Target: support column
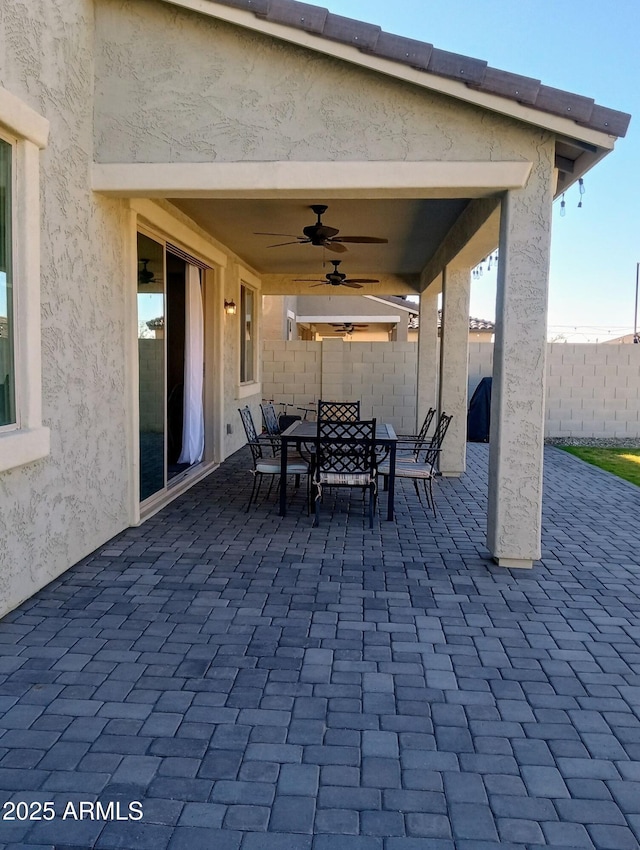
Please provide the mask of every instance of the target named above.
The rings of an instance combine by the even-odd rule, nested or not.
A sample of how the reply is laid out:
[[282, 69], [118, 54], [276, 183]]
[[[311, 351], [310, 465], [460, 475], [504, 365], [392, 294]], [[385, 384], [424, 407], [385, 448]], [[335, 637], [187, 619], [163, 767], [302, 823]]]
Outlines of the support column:
[[416, 429], [417, 433], [429, 408], [435, 407], [437, 399], [438, 371], [438, 336], [437, 319], [439, 286], [435, 280], [432, 285], [421, 294], [419, 309], [417, 375], [417, 403], [416, 410], [417, 418]]
[[443, 476], [458, 477], [465, 471], [466, 464], [468, 373], [469, 306], [471, 269], [466, 265], [447, 265], [443, 275], [443, 306], [441, 340], [439, 397], [439, 410], [453, 416], [440, 453], [439, 469]]
[[547, 305], [551, 221], [552, 179], [544, 172], [542, 158], [526, 189], [507, 192], [502, 201], [500, 232], [500, 253], [497, 288], [496, 325], [492, 390], [488, 506], [487, 545], [498, 565], [508, 567], [530, 567], [541, 555], [541, 529]]

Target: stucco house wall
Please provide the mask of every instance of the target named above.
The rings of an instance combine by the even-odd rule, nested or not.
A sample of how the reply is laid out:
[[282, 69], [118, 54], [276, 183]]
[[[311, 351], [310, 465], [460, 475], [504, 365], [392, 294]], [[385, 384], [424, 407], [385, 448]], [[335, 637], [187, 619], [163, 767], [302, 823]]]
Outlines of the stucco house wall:
[[525, 160], [535, 162], [551, 157], [550, 133], [532, 130], [514, 120], [363, 69], [347, 66], [342, 61], [215, 20], [150, 0], [137, 0], [124, 4], [117, 0], [102, 0], [96, 6], [96, 162], [187, 162], [372, 160]]
[[[131, 523], [132, 467], [132, 447], [138, 435], [131, 433], [131, 400], [126, 389], [135, 350], [130, 339], [131, 275], [128, 263], [131, 235], [131, 214], [127, 200], [110, 199], [91, 191], [90, 167], [94, 159], [94, 84], [94, 10], [94, 0], [68, 0], [64, 4], [35, 0], [3, 0], [0, 73], [3, 86], [50, 122], [49, 145], [40, 153], [42, 378], [43, 423], [51, 429], [51, 452], [46, 458], [0, 473], [0, 615], [14, 607]], [[239, 327], [232, 321], [223, 324], [225, 360], [222, 430], [227, 421], [231, 432], [223, 438], [223, 455], [233, 452], [245, 442], [236, 408], [246, 401], [237, 399]], [[236, 301], [240, 276], [238, 260], [229, 251], [223, 284]], [[260, 394], [258, 385], [254, 396], [246, 398], [257, 411]], [[176, 210], [176, 220], [185, 220]]]
[[127, 525], [128, 472], [122, 437], [127, 431], [124, 395], [125, 314], [123, 260], [125, 245], [126, 203], [93, 195], [88, 174], [93, 157], [93, 0], [73, 0], [61, 5], [42, 0], [3, 0], [0, 60], [0, 78], [4, 86], [50, 122], [49, 144], [40, 155], [41, 199], [41, 289], [43, 422], [51, 429], [51, 449], [49, 457], [0, 474], [0, 613], [13, 607]]

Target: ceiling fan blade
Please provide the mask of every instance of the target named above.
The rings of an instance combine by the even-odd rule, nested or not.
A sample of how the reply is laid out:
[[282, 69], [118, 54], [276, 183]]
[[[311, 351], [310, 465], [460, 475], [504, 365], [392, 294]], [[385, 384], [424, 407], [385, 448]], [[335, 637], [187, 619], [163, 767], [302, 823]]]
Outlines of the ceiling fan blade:
[[379, 283], [380, 281], [376, 279], [366, 279], [348, 278], [349, 282], [354, 283], [361, 283], [361, 284], [365, 283], [372, 284]]
[[311, 284], [310, 288], [314, 288], [318, 286], [324, 285], [328, 282], [321, 282], [323, 283], [319, 283]]
[[345, 253], [348, 249], [344, 246], [336, 242], [333, 240], [322, 242], [322, 247], [323, 247], [330, 251], [337, 253]]
[[315, 282], [320, 283], [327, 283], [327, 281], [319, 279], [293, 279], [293, 282], [300, 282], [311, 283]]
[[336, 242], [359, 243], [367, 243], [384, 244], [388, 243], [388, 239], [384, 238], [361, 236], [337, 236], [331, 240]]
[[288, 245], [299, 244], [303, 244], [297, 241], [295, 242], [279, 243], [267, 246], [266, 245], [267, 248], [280, 247]]
[[298, 239], [302, 238], [295, 234], [289, 234], [269, 232], [254, 232], [253, 236], [254, 235], [265, 235], [274, 236], [289, 237], [294, 239]]
[[353, 283], [348, 281], [344, 281], [340, 284], [351, 288], [361, 288], [363, 287], [359, 284]]

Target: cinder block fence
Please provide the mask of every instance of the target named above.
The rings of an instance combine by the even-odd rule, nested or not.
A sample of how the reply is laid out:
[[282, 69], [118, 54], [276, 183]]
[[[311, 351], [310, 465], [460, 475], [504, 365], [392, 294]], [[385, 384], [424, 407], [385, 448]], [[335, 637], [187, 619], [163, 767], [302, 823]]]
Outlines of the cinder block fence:
[[[321, 397], [339, 400], [357, 398], [361, 400], [363, 416], [373, 416], [392, 423], [400, 433], [413, 430], [416, 418], [415, 404], [417, 367], [417, 347], [415, 343], [363, 342], [347, 342], [337, 339], [316, 342], [268, 340], [264, 342], [263, 355], [262, 392], [264, 397], [294, 405], [314, 403]], [[640, 346], [629, 344], [556, 344], [547, 345], [546, 437], [622, 438], [640, 438]], [[492, 374], [493, 344], [473, 342], [469, 347], [469, 398], [481, 378]]]

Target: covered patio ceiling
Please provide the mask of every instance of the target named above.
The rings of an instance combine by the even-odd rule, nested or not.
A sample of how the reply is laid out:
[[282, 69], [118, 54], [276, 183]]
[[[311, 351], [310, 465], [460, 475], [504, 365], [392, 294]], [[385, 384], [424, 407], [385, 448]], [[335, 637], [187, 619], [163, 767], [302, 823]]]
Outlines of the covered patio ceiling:
[[[261, 274], [276, 275], [313, 276], [322, 275], [331, 268], [323, 267], [323, 260], [342, 260], [342, 270], [351, 276], [363, 274], [417, 276], [432, 258], [446, 235], [468, 203], [468, 199], [339, 199], [328, 197], [310, 197], [305, 199], [206, 199], [190, 198], [170, 199], [172, 203]], [[369, 236], [385, 238], [389, 242], [382, 244], [348, 243], [344, 253], [337, 253], [309, 244], [279, 244], [295, 241], [296, 236], [303, 236], [303, 227], [316, 223], [316, 215], [309, 207], [321, 203], [329, 207], [322, 218], [324, 224], [337, 228], [340, 236]], [[282, 236], [260, 235], [264, 231]]]

